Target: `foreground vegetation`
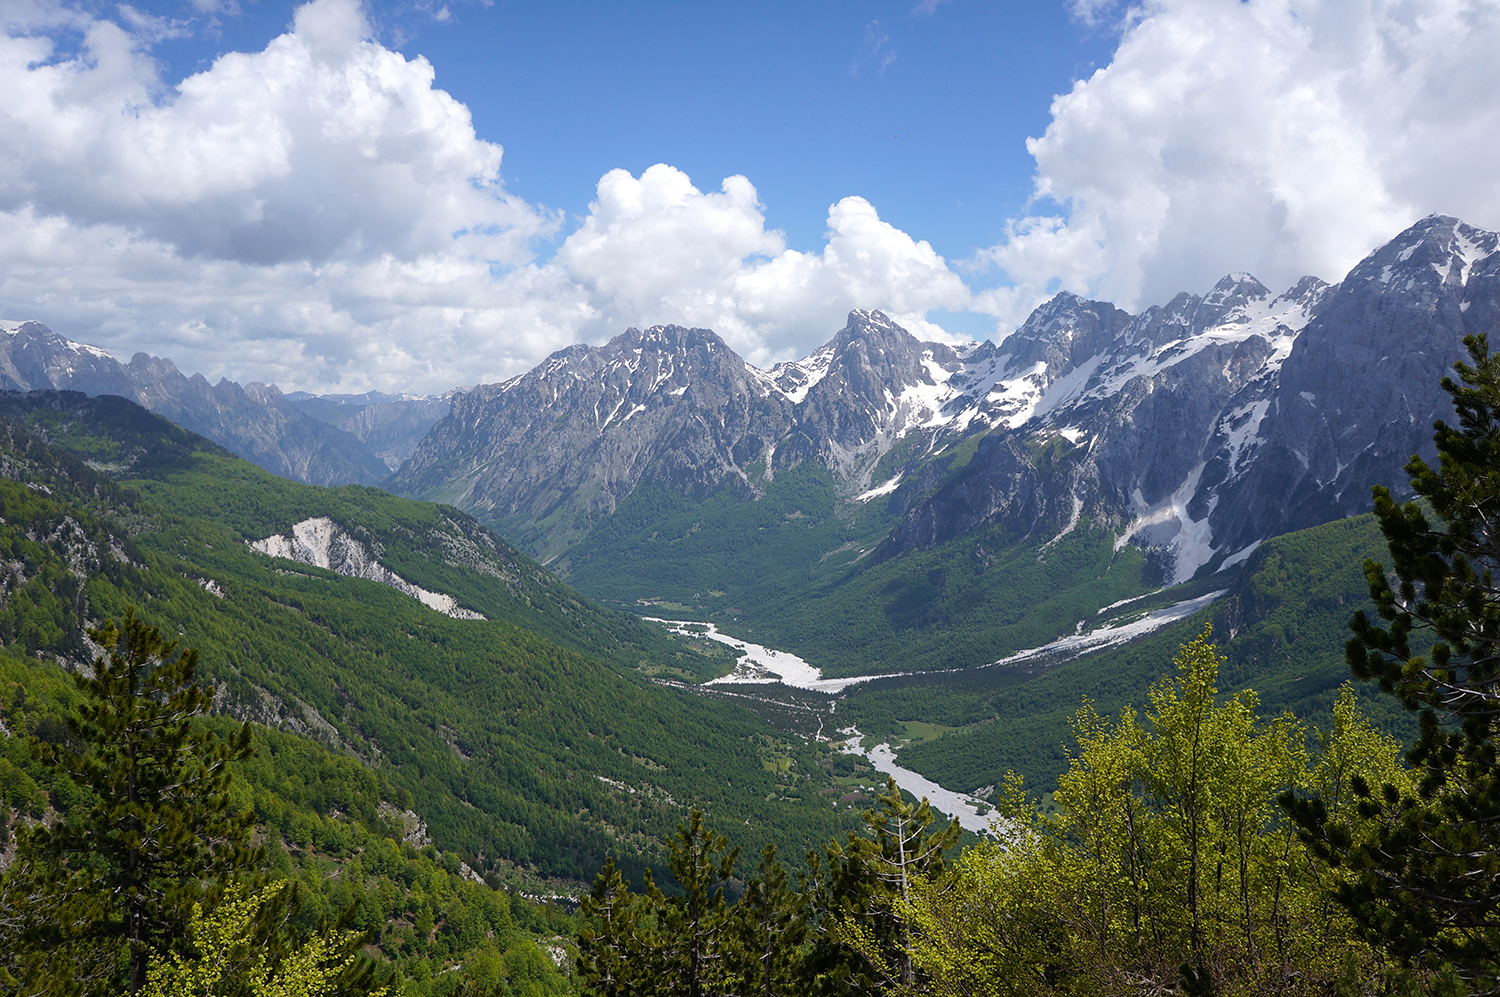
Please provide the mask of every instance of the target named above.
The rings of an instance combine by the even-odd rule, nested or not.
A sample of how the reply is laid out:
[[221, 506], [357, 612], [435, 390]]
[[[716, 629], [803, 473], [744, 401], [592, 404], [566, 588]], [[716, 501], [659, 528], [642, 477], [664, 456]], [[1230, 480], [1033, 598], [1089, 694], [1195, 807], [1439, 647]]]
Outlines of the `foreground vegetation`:
[[[13, 734], [1, 770], [8, 804], [22, 803], [18, 821], [6, 820], [9, 867], [0, 883], [0, 994], [251, 994], [260, 997], [352, 993], [448, 994], [463, 986], [486, 985], [486, 993], [569, 993], [565, 937], [572, 932], [572, 918], [477, 881], [454, 856], [412, 847], [397, 830], [383, 834], [353, 820], [321, 819], [308, 811], [309, 797], [326, 793], [345, 803], [364, 802], [380, 789], [377, 779], [302, 739], [206, 718], [215, 691], [197, 680], [197, 652], [181, 649], [131, 614], [90, 634], [106, 653], [67, 679], [69, 711], [56, 713], [13, 684], [4, 723]], [[35, 765], [11, 763], [23, 745]], [[291, 811], [287, 836], [276, 820]], [[463, 973], [442, 973], [443, 965], [468, 967]], [[298, 782], [304, 791], [276, 792]]]
[[1371, 838], [1375, 821], [1360, 814], [1358, 786], [1390, 786], [1409, 796], [1414, 776], [1400, 764], [1400, 747], [1362, 718], [1350, 689], [1341, 694], [1327, 730], [1313, 733], [1286, 717], [1263, 721], [1251, 693], [1218, 701], [1215, 686], [1222, 661], [1205, 634], [1182, 649], [1173, 674], [1152, 689], [1147, 710], [1108, 721], [1087, 705], [1074, 718], [1078, 750], [1043, 811], [1015, 778], [1003, 790], [991, 840], [968, 848], [950, 865], [943, 853], [957, 835], [956, 823], [936, 834], [927, 804], [912, 805], [892, 784], [867, 817], [867, 832], [827, 846], [793, 889], [769, 850], [733, 906], [721, 894], [735, 873], [729, 844], [695, 818], [672, 841], [679, 896], [667, 897], [652, 885], [633, 895], [607, 865], [581, 911], [580, 969], [594, 993], [752, 994], [1286, 994], [1438, 992], [1454, 978], [1444, 967], [1402, 967], [1369, 942], [1335, 895], [1353, 873], [1328, 861], [1277, 800], [1285, 796], [1320, 800], [1326, 820], [1359, 842]]

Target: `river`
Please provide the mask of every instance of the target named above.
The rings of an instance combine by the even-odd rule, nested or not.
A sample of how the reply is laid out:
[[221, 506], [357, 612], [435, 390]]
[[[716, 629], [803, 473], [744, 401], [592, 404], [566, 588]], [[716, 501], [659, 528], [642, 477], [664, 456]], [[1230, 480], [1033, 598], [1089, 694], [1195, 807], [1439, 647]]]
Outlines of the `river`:
[[[793, 653], [774, 649], [722, 633], [713, 623], [647, 618], [650, 622], [661, 623], [673, 632], [708, 638], [744, 652], [733, 672], [705, 683], [710, 686], [780, 684], [797, 689], [835, 694], [852, 686], [883, 678], [912, 675], [911, 671], [825, 679], [819, 669]], [[1150, 612], [1130, 621], [1060, 638], [1040, 647], [1021, 651], [977, 668], [1012, 666], [1040, 658], [1062, 661], [1132, 640], [1189, 616], [1225, 594], [1222, 589]], [[897, 763], [893, 746], [885, 742], [866, 750], [860, 747], [860, 734], [855, 728], [844, 728], [844, 752], [864, 756], [877, 771], [894, 778], [899, 787], [917, 797], [927, 799], [936, 810], [950, 817], [957, 817], [964, 828], [977, 833], [997, 834], [991, 817], [980, 816], [981, 801], [964, 793], [952, 791]], [[934, 676], [968, 669], [954, 669], [920, 673]]]
[[[845, 728], [841, 733], [849, 736], [842, 749], [845, 753], [858, 755], [867, 759], [877, 771], [893, 778], [899, 787], [919, 799], [926, 799], [934, 809], [951, 818], [956, 817], [964, 828], [972, 832], [999, 837], [993, 813], [987, 804], [968, 794], [952, 791], [897, 763], [893, 747], [887, 743], [880, 743], [867, 750], [860, 746], [860, 735], [856, 728]], [[980, 807], [991, 811], [990, 816], [981, 816]]]

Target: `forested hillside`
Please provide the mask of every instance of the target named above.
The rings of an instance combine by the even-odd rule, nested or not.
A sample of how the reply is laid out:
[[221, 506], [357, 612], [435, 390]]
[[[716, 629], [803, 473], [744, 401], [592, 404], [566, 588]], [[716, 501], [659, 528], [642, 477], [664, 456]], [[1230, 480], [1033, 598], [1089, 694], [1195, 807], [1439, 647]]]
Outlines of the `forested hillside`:
[[[143, 620], [199, 648], [203, 675], [218, 683], [217, 712], [256, 723], [261, 750], [242, 766], [241, 792], [281, 849], [283, 872], [365, 855], [364, 837], [397, 838], [420, 822], [436, 851], [387, 861], [378, 875], [393, 876], [410, 860], [449, 877], [464, 864], [491, 882], [547, 889], [588, 877], [610, 853], [634, 876], [667, 855], [661, 840], [692, 806], [797, 849], [825, 840], [847, 824], [816, 792], [830, 783], [817, 745], [780, 734], [743, 709], [656, 685], [642, 669], [707, 677], [730, 662], [582, 598], [459, 512], [355, 487], [327, 490], [281, 480], [121, 399], [42, 393], [0, 398], [0, 536], [7, 564], [0, 629], [5, 645], [8, 826], [70, 807], [68, 785], [47, 782], [26, 756], [22, 733], [56, 730], [72, 699], [57, 664], [72, 668], [94, 656], [86, 629], [135, 607]], [[350, 544], [416, 588], [449, 596], [468, 619], [440, 612], [394, 587], [298, 561], [269, 557], [248, 546], [318, 516], [339, 524]]]
[[[414, 996], [451, 991], [463, 978], [443, 970], [466, 963], [475, 978], [537, 994], [571, 992], [568, 963], [574, 920], [565, 908], [532, 901], [493, 875], [482, 881], [454, 852], [437, 850], [420, 818], [408, 809], [410, 796], [356, 758], [312, 739], [255, 724], [252, 739], [253, 755], [232, 764], [228, 811], [251, 813], [264, 852], [249, 876], [256, 882], [284, 880], [297, 885], [288, 930], [305, 935], [325, 924], [341, 923], [358, 932], [374, 962], [363, 967]], [[25, 656], [12, 645], [0, 653], [0, 853], [7, 867], [17, 858], [18, 840], [27, 830], [83, 818], [96, 798], [72, 778], [41, 761], [32, 744], [59, 751], [79, 747], [68, 727], [85, 698], [61, 667]], [[47, 969], [47, 986], [73, 993], [58, 975], [81, 971], [53, 943], [12, 933], [20, 927], [15, 868], [0, 877], [0, 891], [13, 907], [0, 922], [0, 992], [11, 993], [18, 961]], [[222, 716], [199, 725], [211, 735], [230, 736], [237, 725]]]

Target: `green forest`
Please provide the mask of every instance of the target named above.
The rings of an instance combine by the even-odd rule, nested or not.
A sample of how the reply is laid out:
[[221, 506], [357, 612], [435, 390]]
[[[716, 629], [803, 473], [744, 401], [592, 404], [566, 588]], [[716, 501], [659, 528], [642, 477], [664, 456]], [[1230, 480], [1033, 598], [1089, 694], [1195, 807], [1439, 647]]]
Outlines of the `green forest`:
[[[131, 618], [194, 651], [198, 681], [213, 688], [212, 709], [190, 725], [222, 736], [248, 722], [253, 752], [225, 763], [233, 778], [221, 795], [235, 814], [249, 814], [258, 856], [240, 879], [300, 884], [265, 903], [261, 917], [283, 917], [290, 931], [357, 931], [361, 959], [412, 993], [448, 993], [471, 977], [498, 992], [549, 992], [566, 985], [573, 953], [571, 899], [610, 853], [637, 883], [651, 866], [666, 870], [670, 830], [694, 806], [800, 850], [854, 825], [857, 814], [832, 808], [820, 791], [834, 785], [829, 749], [778, 731], [739, 707], [650, 681], [652, 669], [702, 678], [728, 669], [730, 659], [586, 600], [459, 512], [363, 488], [321, 489], [279, 479], [121, 399], [41, 393], [0, 397], [0, 591], [0, 860], [12, 884], [28, 831], [88, 820], [100, 792], [47, 759], [80, 746], [76, 725], [90, 698], [74, 683], [105, 651], [89, 631]], [[454, 598], [484, 619], [452, 619], [385, 585], [259, 554], [246, 545], [318, 515], [333, 518], [404, 579]], [[0, 949], [9, 960], [31, 944], [8, 934]], [[177, 905], [176, 937], [185, 937], [191, 906]], [[253, 891], [234, 901], [248, 911], [263, 895]], [[12, 961], [8, 980], [25, 980]]]

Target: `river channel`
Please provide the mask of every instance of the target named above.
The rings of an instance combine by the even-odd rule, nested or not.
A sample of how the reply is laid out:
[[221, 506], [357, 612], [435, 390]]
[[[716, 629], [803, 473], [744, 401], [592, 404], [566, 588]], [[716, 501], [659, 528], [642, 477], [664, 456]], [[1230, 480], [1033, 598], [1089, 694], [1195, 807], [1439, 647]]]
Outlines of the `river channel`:
[[[852, 686], [884, 678], [910, 675], [909, 671], [827, 679], [819, 669], [791, 652], [773, 649], [723, 633], [713, 623], [646, 618], [649, 622], [661, 623], [673, 632], [711, 639], [743, 652], [733, 672], [709, 681], [707, 686], [745, 686], [779, 684], [795, 689], [836, 694]], [[1002, 667], [1042, 658], [1065, 660], [1135, 639], [1189, 616], [1225, 594], [1223, 589], [1146, 613], [1128, 621], [1061, 638], [1041, 647], [1025, 650], [977, 667]], [[860, 734], [853, 728], [843, 729], [844, 751], [865, 757], [877, 771], [894, 778], [899, 787], [917, 797], [927, 799], [936, 810], [950, 817], [957, 817], [964, 828], [979, 833], [996, 833], [991, 818], [981, 815], [982, 802], [964, 793], [952, 791], [895, 762], [895, 750], [888, 742], [862, 749]], [[939, 675], [945, 672], [923, 672], [924, 675]]]
[[[824, 680], [819, 669], [792, 653], [773, 649], [721, 633], [713, 624], [656, 620], [676, 632], [706, 637], [744, 651], [734, 672], [710, 681], [707, 685], [761, 685], [779, 683], [793, 688], [830, 693], [839, 692], [853, 685], [889, 676], [873, 675]], [[989, 818], [981, 815], [982, 802], [972, 796], [947, 789], [897, 762], [894, 748], [885, 742], [863, 750], [859, 732], [853, 727], [840, 731], [839, 736], [844, 739], [842, 751], [865, 757], [877, 771], [894, 779], [899, 787], [918, 798], [926, 798], [935, 810], [951, 818], [956, 816], [963, 827], [977, 833], [993, 833]]]

